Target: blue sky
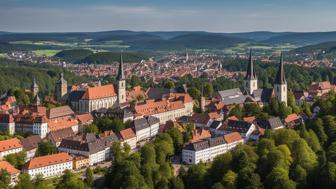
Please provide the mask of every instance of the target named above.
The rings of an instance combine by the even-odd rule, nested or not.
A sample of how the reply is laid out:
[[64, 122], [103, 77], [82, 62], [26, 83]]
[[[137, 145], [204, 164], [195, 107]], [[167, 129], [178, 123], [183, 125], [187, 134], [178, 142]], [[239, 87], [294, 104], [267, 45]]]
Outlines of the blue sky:
[[0, 31], [31, 32], [97, 31], [101, 31], [123, 29], [141, 31], [160, 31], [184, 30], [220, 32], [271, 31], [332, 31], [336, 30], [336, 1], [334, 0], [0, 0]]

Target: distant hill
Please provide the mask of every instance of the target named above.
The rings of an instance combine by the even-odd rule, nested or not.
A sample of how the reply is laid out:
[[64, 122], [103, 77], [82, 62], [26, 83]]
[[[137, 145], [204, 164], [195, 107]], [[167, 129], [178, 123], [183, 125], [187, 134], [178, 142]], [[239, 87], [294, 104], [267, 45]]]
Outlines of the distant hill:
[[262, 41], [263, 43], [274, 44], [282, 44], [289, 43], [299, 45], [301, 45], [316, 44], [331, 41], [336, 41], [336, 32], [311, 32], [307, 33], [292, 33], [278, 36], [272, 37], [266, 40]]
[[292, 50], [292, 52], [301, 53], [311, 53], [319, 51], [324, 51], [328, 52], [336, 49], [336, 41], [332, 41], [334, 42], [326, 42], [313, 45], [310, 45], [302, 47]]
[[61, 51], [54, 55], [55, 57], [59, 58], [68, 62], [74, 63], [87, 57], [90, 55], [94, 54], [93, 53], [91, 50], [85, 49], [73, 49], [69, 50], [65, 50]]
[[257, 42], [263, 41], [269, 39], [273, 37], [283, 36], [284, 35], [291, 34], [291, 32], [278, 32], [260, 31], [255, 31], [257, 32], [252, 32], [234, 33], [229, 33], [226, 35], [231, 36], [242, 38], [253, 40]]
[[[96, 64], [113, 64], [111, 63], [116, 62], [120, 61], [120, 52], [100, 52], [88, 56], [80, 61], [75, 62], [77, 63], [81, 63]], [[144, 59], [148, 59], [148, 55], [147, 55], [140, 53], [130, 52], [126, 52], [124, 53], [123, 54], [123, 58], [124, 62], [139, 62]]]

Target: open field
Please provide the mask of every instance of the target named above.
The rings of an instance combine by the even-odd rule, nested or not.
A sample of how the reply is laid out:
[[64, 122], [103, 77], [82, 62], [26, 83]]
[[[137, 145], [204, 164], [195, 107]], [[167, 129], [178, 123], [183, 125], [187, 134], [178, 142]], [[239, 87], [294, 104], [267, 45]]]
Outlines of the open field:
[[32, 51], [35, 55], [40, 56], [44, 56], [42, 55], [50, 57], [55, 55], [55, 54], [59, 52], [59, 50], [35, 50], [33, 51]]
[[261, 50], [265, 52], [269, 51], [276, 52], [281, 51], [285, 51], [292, 50], [299, 47], [299, 46], [294, 45], [290, 44], [276, 45], [256, 44], [244, 43], [240, 43], [233, 47], [227, 48], [224, 49], [224, 53], [227, 54], [246, 53], [247, 50], [253, 48], [251, 49], [257, 50]]

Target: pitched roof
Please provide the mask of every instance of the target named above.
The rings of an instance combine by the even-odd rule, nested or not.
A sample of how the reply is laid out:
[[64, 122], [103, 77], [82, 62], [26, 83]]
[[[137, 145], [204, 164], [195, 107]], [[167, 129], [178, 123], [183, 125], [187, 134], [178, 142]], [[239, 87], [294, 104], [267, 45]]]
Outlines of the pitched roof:
[[38, 146], [38, 142], [39, 144], [42, 140], [40, 136], [38, 135], [33, 135], [31, 136], [30, 136], [26, 138], [21, 139], [21, 144], [22, 142], [23, 148], [24, 150], [29, 151], [33, 149], [36, 149]]
[[223, 137], [224, 136], [218, 136], [220, 137], [208, 138], [206, 139], [193, 142], [190, 143], [185, 146], [184, 149], [188, 150], [197, 151], [203, 150], [208, 148], [220, 145], [226, 143]]
[[140, 104], [135, 106], [134, 109], [136, 114], [148, 116], [149, 115], [157, 114], [160, 113], [174, 110], [183, 108], [185, 107], [182, 101], [179, 101], [181, 100], [171, 102], [168, 100], [162, 100], [160, 101], [155, 102], [151, 101], [148, 101], [144, 104]]
[[230, 132], [236, 132], [243, 133], [247, 132], [250, 128], [252, 124], [253, 123], [249, 123], [244, 121], [230, 120], [228, 120], [228, 123], [225, 125], [224, 125], [219, 129], [224, 130]]
[[269, 117], [268, 122], [270, 129], [275, 129], [283, 126], [283, 124], [280, 118], [278, 117], [272, 117], [274, 118], [270, 118]]
[[3, 152], [9, 150], [18, 148], [22, 148], [22, 146], [21, 141], [17, 138], [13, 138], [11, 139], [0, 141], [0, 152]]
[[0, 161], [0, 170], [4, 169], [5, 170], [11, 175], [16, 174], [18, 174], [20, 171], [11, 165], [9, 162], [5, 161]]
[[285, 118], [285, 123], [288, 123], [298, 120], [299, 118], [297, 114], [294, 113], [289, 115]]
[[132, 128], [126, 128], [128, 129], [121, 130], [119, 133], [120, 137], [124, 140], [126, 140], [136, 137], [136, 136]]
[[48, 130], [50, 131], [54, 131], [66, 128], [70, 128], [74, 126], [78, 125], [78, 123], [77, 119], [73, 118], [69, 118], [66, 117], [62, 118], [58, 118], [53, 120], [49, 120], [48, 123]]
[[224, 136], [225, 141], [229, 144], [237, 141], [242, 140], [242, 139], [241, 135], [237, 132], [233, 132], [225, 135]]
[[49, 155], [38, 157], [36, 157], [32, 159], [27, 163], [25, 167], [27, 170], [32, 169], [48, 166], [67, 162], [72, 161], [72, 157], [67, 153], [63, 152], [61, 153], [60, 153]]
[[91, 113], [85, 113], [83, 114], [78, 114], [77, 116], [77, 120], [81, 123], [86, 123], [93, 120], [94, 119]]
[[256, 119], [256, 117], [255, 116], [251, 116], [249, 117], [245, 117], [244, 116], [243, 121], [250, 123], [253, 123]]
[[61, 142], [62, 139], [65, 138], [71, 137], [76, 135], [75, 134], [73, 131], [71, 127], [68, 128], [60, 129], [59, 130], [51, 131], [49, 134], [53, 141], [57, 142]]
[[82, 97], [82, 99], [91, 100], [95, 99], [106, 98], [110, 97], [115, 96], [117, 95], [115, 91], [114, 86], [111, 84], [107, 85], [99, 86], [87, 88], [86, 91]]
[[69, 106], [65, 105], [67, 106], [63, 106], [52, 108], [49, 110], [48, 109], [47, 115], [48, 113], [48, 118], [51, 119], [57, 118], [59, 117], [70, 116], [74, 115], [74, 113], [72, 109]]
[[211, 133], [210, 132], [208, 129], [204, 129], [202, 128], [200, 129], [194, 129], [192, 132], [192, 139], [191, 137], [190, 142], [193, 142], [191, 143], [204, 139], [209, 138], [211, 137]]

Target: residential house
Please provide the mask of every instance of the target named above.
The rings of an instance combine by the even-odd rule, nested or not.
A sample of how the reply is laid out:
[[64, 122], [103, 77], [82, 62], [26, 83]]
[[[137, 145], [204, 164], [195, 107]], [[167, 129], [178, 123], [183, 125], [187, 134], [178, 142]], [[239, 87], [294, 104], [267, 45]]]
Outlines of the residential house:
[[136, 135], [133, 130], [132, 128], [126, 128], [128, 129], [121, 130], [118, 135], [119, 139], [123, 145], [125, 143], [129, 145], [131, 149], [135, 149], [136, 147], [137, 139]]
[[20, 173], [20, 171], [14, 167], [9, 163], [6, 161], [0, 161], [0, 170], [6, 170], [9, 175], [10, 175], [10, 186], [14, 186], [15, 185], [17, 180]]
[[151, 116], [150, 116], [134, 120], [133, 125], [136, 135], [137, 140], [138, 142], [144, 140], [146, 140], [157, 135], [159, 130], [160, 122], [159, 118]]
[[34, 157], [38, 148], [38, 144], [42, 141], [41, 137], [38, 135], [33, 135], [26, 138], [21, 139], [21, 143], [23, 147], [23, 149], [26, 153], [26, 159], [24, 160], [28, 161]]
[[69, 128], [60, 129], [55, 131], [51, 131], [48, 135], [48, 139], [52, 142], [51, 143], [57, 147], [59, 146], [62, 140], [62, 139], [72, 137], [76, 135], [76, 133], [71, 129], [73, 128], [67, 127]]
[[6, 140], [0, 141], [0, 160], [1, 160], [6, 156], [10, 154], [12, 154], [20, 152], [24, 149], [23, 148], [21, 141], [17, 138], [11, 138]]

